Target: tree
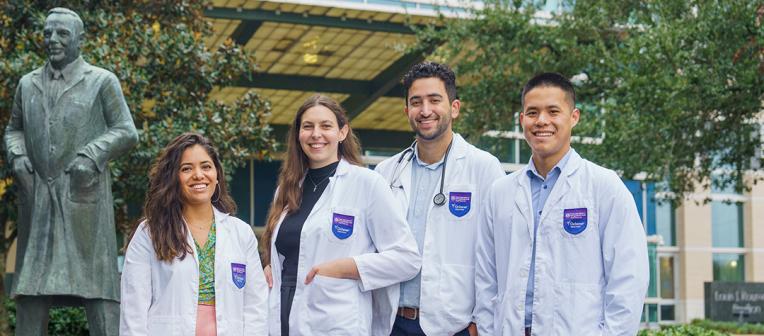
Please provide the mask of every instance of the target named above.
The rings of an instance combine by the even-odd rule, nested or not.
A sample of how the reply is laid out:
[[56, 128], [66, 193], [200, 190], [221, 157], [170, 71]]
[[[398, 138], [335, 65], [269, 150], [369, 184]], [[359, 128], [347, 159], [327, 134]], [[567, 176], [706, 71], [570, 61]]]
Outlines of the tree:
[[712, 180], [716, 186], [746, 188], [742, 178], [746, 172], [759, 168], [762, 160], [761, 116], [764, 87], [764, 29], [761, 23], [764, 5], [744, 0], [645, 1], [625, 0], [613, 1], [585, 0], [565, 3], [563, 11], [546, 18], [527, 1], [487, 1], [484, 8], [472, 12], [472, 18], [467, 20], [441, 20], [440, 25], [418, 30], [419, 46], [442, 44], [434, 56], [451, 61], [459, 77], [464, 120], [459, 123], [460, 130], [475, 139], [488, 130], [512, 130], [520, 104], [520, 91], [525, 81], [541, 71], [557, 71], [569, 77], [577, 75], [586, 79], [575, 84], [583, 122], [574, 129], [574, 135], [602, 137], [601, 145], [575, 145], [587, 158], [619, 171], [627, 178], [645, 172], [650, 180], [662, 181], [678, 200], [700, 187], [708, 188]]
[[[78, 12], [85, 23], [86, 37], [82, 55], [89, 63], [108, 69], [117, 75], [139, 132], [139, 144], [125, 157], [111, 163], [117, 221], [120, 231], [127, 232], [136, 222], [136, 215], [127, 213], [127, 204], [141, 205], [147, 185], [149, 165], [163, 146], [180, 133], [193, 130], [203, 133], [216, 144], [229, 174], [252, 157], [261, 158], [268, 157], [275, 144], [266, 120], [270, 113], [270, 104], [253, 91], [229, 106], [209, 98], [214, 86], [228, 85], [256, 70], [254, 56], [229, 40], [211, 51], [204, 45], [204, 37], [211, 34], [211, 25], [203, 19], [203, 1], [182, 2], [170, 0], [158, 1], [44, 1], [0, 0], [0, 90], [0, 127], [5, 130], [16, 85], [20, 77], [45, 63], [45, 53], [42, 46], [42, 29], [48, 9], [63, 5]], [[0, 151], [0, 218], [0, 233], [0, 270], [4, 270], [5, 255], [16, 234], [12, 224], [15, 217], [15, 190], [3, 147]], [[0, 333], [7, 328], [5, 319], [0, 319]], [[0, 303], [4, 291], [0, 280]]]

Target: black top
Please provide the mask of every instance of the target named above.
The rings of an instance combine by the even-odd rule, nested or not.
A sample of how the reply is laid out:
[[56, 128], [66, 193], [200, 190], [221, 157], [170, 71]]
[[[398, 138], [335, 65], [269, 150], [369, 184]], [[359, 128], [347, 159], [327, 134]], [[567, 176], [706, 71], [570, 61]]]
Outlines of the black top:
[[302, 185], [302, 198], [300, 208], [286, 216], [279, 229], [275, 244], [278, 253], [284, 256], [282, 268], [282, 285], [290, 286], [294, 286], [296, 279], [298, 262], [300, 238], [301, 231], [304, 223], [314, 206], [322, 194], [329, 182], [330, 177], [335, 174], [339, 161], [323, 167], [315, 169], [309, 169]]

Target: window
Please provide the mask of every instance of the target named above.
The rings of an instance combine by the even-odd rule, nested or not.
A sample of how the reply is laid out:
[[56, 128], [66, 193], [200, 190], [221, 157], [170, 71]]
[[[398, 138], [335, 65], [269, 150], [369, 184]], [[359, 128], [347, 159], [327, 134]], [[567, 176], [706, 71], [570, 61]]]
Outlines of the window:
[[716, 281], [741, 282], [745, 281], [744, 255], [735, 253], [713, 253], [713, 280]]
[[653, 324], [667, 322], [675, 322], [677, 299], [678, 249], [676, 245], [676, 233], [675, 210], [669, 201], [663, 200], [656, 187], [655, 183], [635, 181], [624, 181], [627, 187], [634, 198], [648, 236], [660, 235], [663, 244], [659, 244], [655, 241], [648, 243], [648, 252], [650, 275], [650, 283], [646, 300], [643, 309], [642, 322], [646, 324]]
[[659, 293], [661, 299], [675, 299], [675, 278], [674, 274], [675, 270], [674, 263], [674, 256], [668, 255], [659, 256]]
[[743, 247], [743, 207], [741, 203], [735, 203], [724, 201], [712, 201], [712, 235], [713, 247]]
[[676, 246], [676, 231], [675, 212], [672, 204], [668, 201], [658, 201], [655, 205], [655, 223], [656, 233], [662, 237], [663, 243], [666, 246]]

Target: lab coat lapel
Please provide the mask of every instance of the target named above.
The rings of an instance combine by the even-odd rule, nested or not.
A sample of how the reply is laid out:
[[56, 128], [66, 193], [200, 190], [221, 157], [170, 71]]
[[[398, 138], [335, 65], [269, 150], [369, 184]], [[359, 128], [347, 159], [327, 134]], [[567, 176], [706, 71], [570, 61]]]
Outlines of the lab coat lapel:
[[523, 217], [527, 227], [528, 238], [531, 242], [533, 239], [534, 226], [532, 214], [531, 201], [530, 182], [527, 176], [528, 165], [524, 170], [520, 172], [517, 181], [518, 185], [516, 194], [512, 195], [516, 206], [520, 213]]
[[545, 218], [550, 214], [551, 210], [565, 198], [572, 188], [573, 179], [571, 177], [578, 167], [581, 160], [577, 153], [573, 151], [570, 156], [566, 165], [565, 166], [553, 188], [542, 211], [542, 215], [539, 221], [540, 225], [545, 222]]
[[[224, 224], [225, 219], [228, 215], [221, 212], [213, 207], [214, 216], [216, 228], [216, 243], [214, 251], [214, 260], [216, 269], [220, 268], [225, 269], [219, 266], [230, 267], [230, 265], [224, 265], [225, 259], [223, 257], [224, 253], [219, 253], [228, 246], [226, 240], [229, 236], [228, 226]], [[227, 272], [221, 272], [215, 271], [215, 278], [216, 292], [218, 284], [223, 284], [225, 280], [231, 281], [234, 279], [226, 279], [224, 278]]]
[[408, 160], [408, 155], [403, 157], [403, 160], [400, 165], [403, 168], [397, 168], [403, 170], [400, 173], [399, 180], [402, 187], [403, 194], [405, 199], [405, 208], [409, 208], [408, 207], [410, 196], [409, 191], [411, 188], [411, 165], [415, 164], [414, 159]]

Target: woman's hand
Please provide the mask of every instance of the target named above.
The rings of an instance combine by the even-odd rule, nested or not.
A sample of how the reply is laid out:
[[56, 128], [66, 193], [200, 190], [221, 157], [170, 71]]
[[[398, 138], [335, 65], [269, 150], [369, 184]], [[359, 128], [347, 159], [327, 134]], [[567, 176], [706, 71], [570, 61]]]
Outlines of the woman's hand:
[[269, 288], [271, 288], [273, 287], [273, 283], [272, 270], [270, 265], [268, 265], [263, 269], [265, 277], [265, 278]]
[[306, 285], [310, 284], [313, 280], [316, 274], [328, 277], [346, 279], [353, 279], [357, 280], [361, 278], [358, 272], [357, 266], [353, 258], [342, 258], [314, 266], [310, 270], [307, 275], [305, 281]]

